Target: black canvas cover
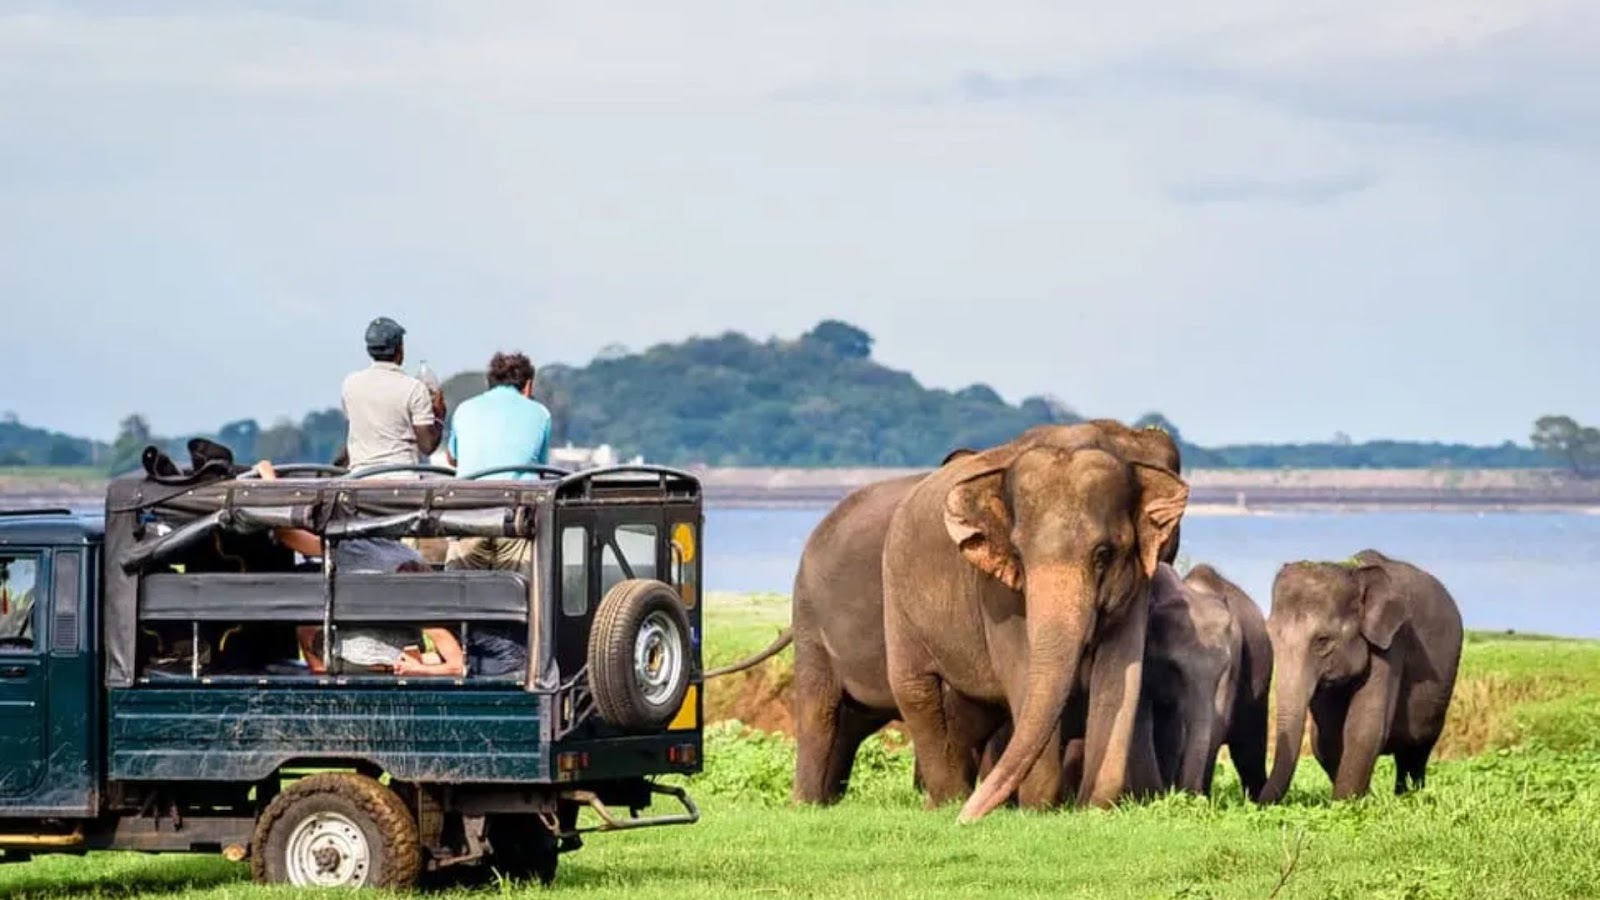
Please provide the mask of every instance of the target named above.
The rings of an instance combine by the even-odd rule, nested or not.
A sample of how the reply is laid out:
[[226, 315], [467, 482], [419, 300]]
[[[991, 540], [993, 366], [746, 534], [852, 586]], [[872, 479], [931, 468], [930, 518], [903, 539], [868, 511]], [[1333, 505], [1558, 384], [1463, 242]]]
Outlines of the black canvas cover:
[[[263, 536], [274, 528], [293, 527], [311, 531], [330, 541], [359, 537], [449, 537], [494, 536], [535, 539], [528, 569], [508, 579], [501, 573], [392, 574], [338, 573], [332, 580], [331, 600], [340, 619], [372, 617], [372, 621], [439, 615], [443, 619], [527, 618], [529, 627], [530, 690], [552, 691], [562, 683], [553, 652], [554, 624], [540, 597], [552, 596], [555, 542], [536, 538], [550, 532], [556, 501], [636, 502], [641, 487], [679, 499], [700, 499], [699, 481], [687, 473], [651, 466], [596, 470], [536, 480], [298, 477], [262, 480], [248, 477], [223, 448], [202, 444], [190, 447], [193, 466], [188, 472], [157, 456], [147, 460], [147, 471], [113, 481], [107, 492], [103, 622], [106, 686], [116, 688], [134, 685], [141, 597], [162, 617], [183, 615], [182, 606], [221, 618], [228, 603], [236, 603], [238, 618], [296, 618], [316, 601], [318, 613], [329, 602], [328, 581], [315, 572], [284, 581], [293, 554]], [[185, 574], [168, 575], [171, 563], [185, 560]], [[204, 581], [213, 574], [239, 580]]]
[[[335, 622], [400, 622], [523, 621], [529, 612], [527, 579], [515, 572], [466, 570], [395, 575], [372, 573], [352, 573], [335, 575], [333, 618]], [[325, 578], [319, 573], [208, 573], [200, 574], [153, 574], [141, 579], [139, 616], [142, 621], [243, 621], [321, 623], [326, 605]]]
[[[215, 475], [191, 482], [188, 473], [159, 481], [143, 473], [111, 482], [106, 505], [104, 644], [108, 688], [132, 686], [137, 671], [136, 647], [142, 580], [156, 581], [142, 593], [155, 601], [158, 616], [178, 617], [183, 603], [197, 604], [207, 617], [221, 617], [220, 605], [238, 603], [238, 619], [276, 619], [284, 611], [295, 618], [314, 592], [318, 621], [326, 600], [322, 575], [263, 572], [259, 581], [240, 573], [218, 577], [244, 580], [218, 581], [210, 574], [167, 574], [169, 564], [214, 540], [264, 534], [276, 527], [298, 527], [320, 534], [330, 541], [353, 537], [503, 536], [535, 538], [541, 519], [547, 519], [558, 481], [466, 482], [445, 478], [406, 481], [325, 478], [261, 481], [235, 477], [230, 471], [214, 466]], [[391, 620], [439, 613], [446, 619], [507, 618], [514, 612], [509, 593], [513, 584], [523, 591], [515, 611], [524, 618], [543, 588], [539, 573], [550, 571], [545, 549], [513, 583], [492, 577], [502, 573], [345, 573], [334, 580], [335, 607], [341, 616], [377, 621], [387, 603]], [[531, 677], [529, 687], [554, 684], [558, 680], [547, 653], [537, 653], [539, 672]], [[530, 647], [548, 647], [542, 616], [532, 615]], [[444, 616], [450, 603], [465, 607]], [[490, 581], [469, 577], [491, 574]]]

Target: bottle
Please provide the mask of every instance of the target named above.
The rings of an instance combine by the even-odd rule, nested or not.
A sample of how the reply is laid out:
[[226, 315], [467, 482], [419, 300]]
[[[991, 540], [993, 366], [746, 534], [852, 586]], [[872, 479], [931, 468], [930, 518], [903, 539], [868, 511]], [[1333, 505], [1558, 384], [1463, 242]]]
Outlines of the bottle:
[[418, 371], [417, 378], [432, 392], [437, 393], [440, 389], [441, 385], [439, 380], [425, 359], [420, 364]]

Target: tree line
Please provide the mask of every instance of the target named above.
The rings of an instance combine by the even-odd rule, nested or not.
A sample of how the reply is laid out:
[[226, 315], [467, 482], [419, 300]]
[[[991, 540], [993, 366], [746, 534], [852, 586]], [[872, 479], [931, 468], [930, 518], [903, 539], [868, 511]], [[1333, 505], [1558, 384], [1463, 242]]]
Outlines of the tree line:
[[[1058, 398], [1040, 394], [1010, 405], [991, 388], [980, 383], [954, 391], [923, 387], [908, 373], [886, 367], [872, 359], [872, 335], [843, 321], [828, 320], [797, 338], [759, 341], [735, 332], [657, 345], [636, 353], [613, 345], [585, 366], [550, 365], [539, 368], [535, 395], [551, 409], [555, 444], [611, 445], [624, 455], [641, 454], [650, 461], [676, 465], [867, 466], [923, 466], [936, 464], [951, 448], [992, 446], [1038, 424], [1081, 422], [1084, 417]], [[1166, 417], [1153, 411], [1134, 420], [1135, 425], [1164, 428], [1179, 442], [1186, 468], [1564, 468], [1580, 475], [1600, 474], [1600, 431], [1565, 416], [1545, 416], [1535, 423], [1530, 446], [1508, 442], [1495, 446], [1393, 441], [1354, 442], [1341, 436], [1327, 442], [1203, 447], [1189, 443]], [[110, 444], [27, 427], [11, 416], [0, 418], [0, 465], [93, 466], [119, 472], [135, 468], [144, 446], [154, 443], [181, 453], [184, 439], [155, 436], [143, 415], [126, 417]], [[228, 422], [207, 436], [230, 447], [241, 461], [330, 462], [345, 441], [345, 418], [335, 406], [263, 426], [253, 418]], [[450, 408], [486, 388], [482, 372], [465, 372], [444, 382]]]

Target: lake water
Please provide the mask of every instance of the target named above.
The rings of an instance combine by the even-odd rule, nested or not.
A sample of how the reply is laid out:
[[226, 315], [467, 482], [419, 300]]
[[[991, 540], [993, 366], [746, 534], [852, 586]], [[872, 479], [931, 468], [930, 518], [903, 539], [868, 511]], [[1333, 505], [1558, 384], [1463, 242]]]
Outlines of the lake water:
[[[1192, 563], [1209, 562], [1245, 589], [1266, 612], [1273, 578], [1283, 562], [1305, 559], [1343, 559], [1368, 546], [1427, 569], [1444, 583], [1457, 600], [1468, 628], [1542, 633], [1581, 637], [1600, 636], [1600, 516], [1564, 514], [1387, 512], [1282, 514], [1235, 516], [1185, 516], [1180, 554]], [[828, 508], [748, 509], [714, 508], [706, 510], [707, 588], [718, 591], [789, 593], [804, 541]]]

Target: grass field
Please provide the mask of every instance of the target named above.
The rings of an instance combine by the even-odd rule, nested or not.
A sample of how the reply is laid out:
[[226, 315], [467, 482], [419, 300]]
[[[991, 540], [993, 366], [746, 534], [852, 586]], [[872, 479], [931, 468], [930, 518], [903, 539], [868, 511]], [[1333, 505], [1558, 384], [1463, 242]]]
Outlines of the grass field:
[[[1117, 810], [1036, 814], [1002, 810], [974, 826], [956, 826], [954, 809], [925, 812], [911, 788], [910, 759], [894, 740], [874, 739], [863, 751], [850, 797], [834, 809], [793, 809], [787, 803], [793, 748], [782, 735], [749, 732], [731, 720], [708, 729], [707, 771], [689, 783], [704, 812], [698, 825], [591, 837], [583, 851], [564, 857], [557, 890], [583, 897], [949, 896], [1416, 898], [1594, 897], [1600, 894], [1600, 643], [1475, 633], [1469, 642], [1447, 733], [1425, 791], [1400, 799], [1381, 791], [1363, 800], [1332, 805], [1327, 778], [1307, 759], [1285, 804], [1258, 810], [1241, 801], [1231, 770], [1223, 767], [1213, 801], [1177, 797]], [[214, 858], [94, 854], [85, 859], [60, 857], [0, 868], [0, 897], [265, 897], [289, 893], [250, 886], [246, 868]], [[764, 645], [788, 618], [782, 597], [708, 599], [707, 663], [722, 663]], [[748, 684], [714, 685], [708, 705], [727, 710], [765, 695], [781, 703], [788, 652]], [[483, 889], [445, 891], [442, 896], [538, 895], [537, 887], [494, 882]], [[1373, 784], [1392, 784], [1393, 767], [1384, 760]]]
[[0, 483], [15, 482], [19, 483], [53, 481], [92, 484], [105, 481], [107, 477], [106, 471], [102, 468], [87, 466], [0, 466]]

